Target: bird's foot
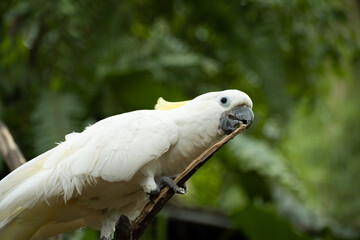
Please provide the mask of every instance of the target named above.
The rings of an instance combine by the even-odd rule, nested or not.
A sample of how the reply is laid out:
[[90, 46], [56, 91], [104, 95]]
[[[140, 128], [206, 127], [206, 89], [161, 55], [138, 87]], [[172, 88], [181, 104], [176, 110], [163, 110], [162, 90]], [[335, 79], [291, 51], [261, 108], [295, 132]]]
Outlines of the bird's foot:
[[162, 189], [167, 186], [168, 186], [176, 193], [180, 194], [184, 194], [186, 193], [188, 189], [186, 183], [183, 184], [183, 186], [178, 186], [174, 181], [175, 177], [163, 176], [156, 180], [156, 182], [157, 188], [153, 190], [149, 193], [150, 197], [150, 201], [153, 202], [160, 193], [161, 189]]

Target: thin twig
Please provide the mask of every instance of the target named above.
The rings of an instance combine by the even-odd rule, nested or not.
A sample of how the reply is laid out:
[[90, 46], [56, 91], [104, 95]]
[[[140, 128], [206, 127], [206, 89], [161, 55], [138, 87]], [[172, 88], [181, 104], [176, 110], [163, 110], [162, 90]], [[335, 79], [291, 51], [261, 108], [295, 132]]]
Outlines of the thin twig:
[[[167, 187], [162, 190], [157, 198], [152, 202], [149, 201], [140, 214], [135, 220], [132, 225], [131, 230], [132, 234], [132, 240], [136, 240], [140, 238], [147, 228], [169, 199], [174, 195], [174, 191], [168, 187]], [[176, 177], [174, 181], [180, 186], [184, 184], [202, 165], [212, 157], [214, 153], [218, 151], [222, 146], [232, 139], [238, 134], [247, 129], [245, 124], [241, 124], [239, 128], [203, 152], [199, 157], [192, 161], [186, 169]]]
[[1, 121], [0, 122], [0, 151], [7, 165], [11, 171], [12, 171], [26, 162], [26, 161], [14, 140], [8, 129], [5, 124]]

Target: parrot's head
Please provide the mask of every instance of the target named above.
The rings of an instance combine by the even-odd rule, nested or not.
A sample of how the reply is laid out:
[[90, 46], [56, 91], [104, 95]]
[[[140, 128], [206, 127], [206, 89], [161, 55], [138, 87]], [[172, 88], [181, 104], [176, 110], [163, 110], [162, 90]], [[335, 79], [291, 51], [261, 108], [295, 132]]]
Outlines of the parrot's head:
[[225, 90], [227, 91], [216, 92], [212, 92], [205, 94], [201, 95], [193, 100], [200, 103], [200, 108], [207, 108], [207, 111], [215, 116], [219, 117], [219, 127], [224, 133], [229, 134], [231, 133], [239, 127], [241, 123], [246, 124], [248, 128], [254, 120], [254, 115], [252, 109], [252, 102], [249, 96], [243, 92], [236, 90]]
[[197, 114], [204, 122], [209, 121], [217, 121], [215, 123], [220, 131], [226, 134], [230, 134], [239, 127], [241, 123], [246, 124], [248, 128], [254, 120], [254, 115], [252, 109], [252, 102], [250, 98], [246, 93], [236, 90], [226, 90], [224, 91], [207, 93], [199, 96], [190, 101], [176, 102], [168, 102], [160, 98], [155, 108], [162, 110], [168, 110], [175, 109], [189, 111]]

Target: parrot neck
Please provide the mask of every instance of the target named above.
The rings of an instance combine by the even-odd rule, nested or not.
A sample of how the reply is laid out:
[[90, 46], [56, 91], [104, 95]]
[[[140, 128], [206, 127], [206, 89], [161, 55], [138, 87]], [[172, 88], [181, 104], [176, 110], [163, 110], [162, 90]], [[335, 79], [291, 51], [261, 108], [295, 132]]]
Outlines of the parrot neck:
[[176, 175], [185, 169], [188, 165], [188, 164], [199, 156], [208, 148], [221, 139], [224, 135], [219, 129], [219, 121], [220, 117], [203, 117], [199, 116], [199, 112], [188, 112], [181, 114], [178, 113], [171, 117], [178, 127], [178, 141], [169, 151], [164, 161], [168, 162], [162, 166], [167, 166], [162, 172], [163, 175]]

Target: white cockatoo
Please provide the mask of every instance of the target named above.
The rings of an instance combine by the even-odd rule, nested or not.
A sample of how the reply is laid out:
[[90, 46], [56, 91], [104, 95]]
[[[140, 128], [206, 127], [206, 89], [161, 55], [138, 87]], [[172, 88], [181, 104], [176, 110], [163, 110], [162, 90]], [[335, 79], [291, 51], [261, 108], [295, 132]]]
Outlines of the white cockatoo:
[[140, 110], [109, 117], [90, 126], [80, 133], [72, 133], [66, 136], [65, 141], [16, 169], [0, 181], [0, 240], [43, 239], [60, 233], [77, 229], [86, 226], [101, 230], [101, 239], [112, 239], [116, 222], [120, 215], [126, 215], [131, 220], [135, 219], [149, 200], [149, 196], [159, 194], [159, 183], [171, 185], [175, 192], [184, 193], [184, 188], [178, 187], [168, 176], [173, 176], [185, 169], [188, 164], [214, 143], [233, 131], [243, 122], [249, 126], [253, 120], [252, 102], [248, 95], [238, 90], [228, 90], [219, 92], [212, 92], [201, 95], [189, 101], [170, 103], [160, 98], [154, 110]]

